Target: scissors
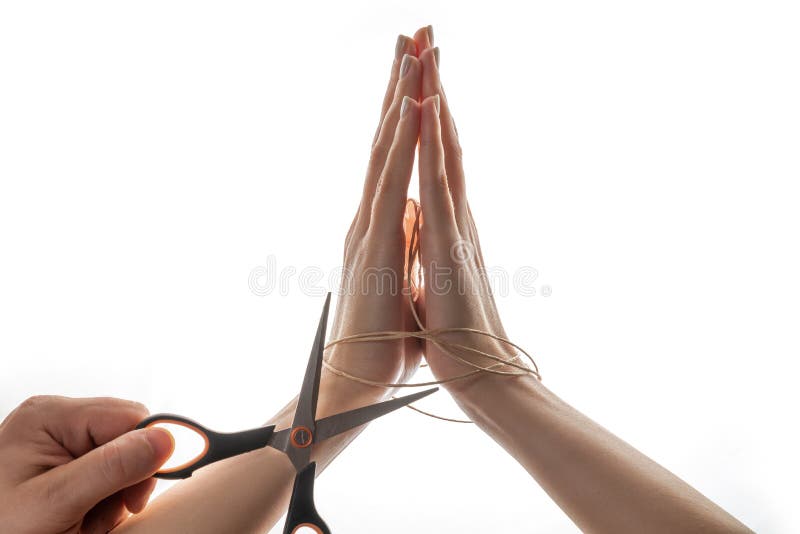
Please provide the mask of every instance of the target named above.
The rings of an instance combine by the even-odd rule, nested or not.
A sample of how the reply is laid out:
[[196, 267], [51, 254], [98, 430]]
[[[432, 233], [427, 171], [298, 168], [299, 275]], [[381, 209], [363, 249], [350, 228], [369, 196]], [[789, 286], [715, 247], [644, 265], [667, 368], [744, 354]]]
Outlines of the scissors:
[[313, 497], [316, 463], [311, 460], [311, 448], [322, 441], [362, 425], [422, 398], [438, 390], [434, 388], [316, 420], [316, 413], [326, 330], [331, 297], [328, 293], [314, 340], [291, 427], [277, 432], [274, 425], [231, 433], [215, 432], [188, 418], [172, 414], [157, 414], [147, 417], [138, 424], [137, 429], [162, 424], [179, 425], [195, 432], [204, 439], [204, 448], [196, 457], [181, 465], [157, 472], [154, 477], [164, 479], [182, 479], [190, 477], [196, 470], [218, 461], [268, 446], [283, 452], [289, 457], [296, 471], [292, 494], [283, 533], [294, 534], [303, 527], [307, 527], [319, 534], [330, 534], [330, 530], [317, 512]]

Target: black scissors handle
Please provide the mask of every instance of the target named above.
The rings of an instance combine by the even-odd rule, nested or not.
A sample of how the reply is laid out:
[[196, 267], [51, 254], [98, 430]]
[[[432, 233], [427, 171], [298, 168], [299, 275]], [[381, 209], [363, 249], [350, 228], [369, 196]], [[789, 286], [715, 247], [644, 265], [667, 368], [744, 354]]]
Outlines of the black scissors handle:
[[317, 534], [331, 534], [329, 528], [319, 515], [316, 509], [314, 501], [314, 488], [316, 463], [312, 462], [296, 474], [292, 495], [284, 527], [283, 534], [295, 534], [300, 528], [305, 527], [312, 529]]
[[182, 479], [190, 477], [194, 471], [215, 462], [264, 447], [269, 445], [274, 431], [274, 426], [261, 427], [234, 433], [222, 433], [213, 431], [190, 419], [179, 415], [161, 413], [150, 416], [142, 420], [136, 427], [137, 429], [149, 427], [160, 424], [179, 425], [193, 431], [204, 439], [204, 449], [198, 456], [179, 466], [161, 470], [153, 476], [162, 479]]

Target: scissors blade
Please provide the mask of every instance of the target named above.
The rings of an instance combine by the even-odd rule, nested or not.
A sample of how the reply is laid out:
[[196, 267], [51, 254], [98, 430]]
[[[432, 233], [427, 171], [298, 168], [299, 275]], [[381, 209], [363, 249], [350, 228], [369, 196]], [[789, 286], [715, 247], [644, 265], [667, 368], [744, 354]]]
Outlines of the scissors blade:
[[328, 318], [331, 296], [328, 292], [312, 348], [297, 405], [292, 427], [304, 426], [313, 432], [316, 413], [320, 380]]
[[356, 409], [321, 419], [316, 424], [315, 444], [324, 440], [360, 426], [438, 391], [439, 387], [427, 390]]

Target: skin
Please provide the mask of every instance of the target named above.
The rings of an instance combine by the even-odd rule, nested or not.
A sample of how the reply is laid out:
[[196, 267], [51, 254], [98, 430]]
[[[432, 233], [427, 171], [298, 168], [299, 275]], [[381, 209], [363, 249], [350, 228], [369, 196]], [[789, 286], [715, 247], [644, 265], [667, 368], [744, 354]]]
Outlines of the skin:
[[[471, 327], [507, 337], [482, 271], [484, 265], [476, 228], [469, 206], [457, 130], [440, 81], [438, 49], [433, 48], [431, 27], [420, 29], [412, 39], [400, 36], [372, 150], [361, 201], [345, 242], [344, 262], [356, 281], [364, 282], [372, 271], [395, 273], [397, 287], [409, 287], [403, 276], [410, 229], [407, 192], [418, 141], [422, 219], [420, 252], [425, 281], [414, 304], [428, 328]], [[484, 373], [445, 385], [470, 418], [523, 466], [583, 531], [600, 533], [751, 532], [745, 526], [674, 475], [561, 400], [531, 375], [515, 377]], [[73, 422], [55, 434], [37, 401], [14, 412], [0, 428], [0, 519], [18, 521], [14, 532], [102, 532], [143, 507], [152, 489], [152, 480], [145, 480], [165, 458], [153, 452], [148, 463], [120, 455], [108, 462], [108, 454], [128, 450], [123, 447], [96, 446], [124, 433], [147, 413], [142, 407], [121, 401], [109, 408], [115, 417], [69, 404], [80, 417], [63, 407], [54, 413]], [[140, 513], [125, 520], [114, 532], [256, 533], [268, 531], [280, 518], [288, 504], [294, 471], [286, 455], [269, 448], [227, 459], [200, 470], [190, 479], [178, 483]], [[402, 340], [336, 345], [327, 355], [336, 368], [380, 383], [406, 381], [412, 376], [424, 354], [436, 378], [444, 380], [496, 362], [466, 351], [457, 353], [466, 362], [455, 360], [434, 343]], [[408, 297], [401, 291], [379, 291], [357, 282], [354, 287], [345, 286], [333, 322], [331, 338], [375, 331], [414, 329]], [[391, 392], [323, 372], [318, 418], [386, 399]], [[312, 457], [321, 472], [361, 431], [357, 429], [314, 446]], [[447, 340], [510, 359], [515, 353], [501, 343], [476, 334], [450, 333]], [[295, 404], [294, 400], [267, 423], [289, 428]], [[129, 480], [110, 484], [109, 467], [125, 462], [141, 467], [120, 470]], [[80, 480], [84, 490], [68, 493], [61, 489]], [[121, 438], [146, 443], [141, 434], [132, 431]], [[69, 434], [76, 428], [89, 428], [88, 433]], [[11, 514], [20, 510], [37, 510], [37, 514]], [[90, 477], [93, 467], [106, 475]], [[100, 457], [99, 465], [85, 460]], [[455, 246], [464, 253], [452, 254]]]

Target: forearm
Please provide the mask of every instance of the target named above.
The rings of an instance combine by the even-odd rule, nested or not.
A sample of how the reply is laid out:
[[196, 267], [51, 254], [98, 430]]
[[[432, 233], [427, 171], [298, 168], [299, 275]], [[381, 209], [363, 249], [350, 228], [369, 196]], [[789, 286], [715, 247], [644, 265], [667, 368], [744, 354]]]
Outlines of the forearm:
[[[267, 532], [286, 511], [295, 474], [287, 455], [269, 447], [212, 464], [198, 471], [190, 478], [175, 485], [149, 505], [143, 513], [133, 516], [113, 532], [127, 534], [150, 533], [234, 534]], [[386, 392], [380, 389], [339, 383], [342, 379], [325, 373], [320, 388], [320, 397], [317, 413], [319, 418], [383, 400]], [[312, 459], [318, 463], [318, 475], [357, 435], [363, 427], [326, 440], [313, 448]], [[267, 423], [276, 425], [276, 430], [290, 427], [296, 402], [295, 398]]]
[[510, 453], [539, 483], [556, 502], [583, 531], [597, 533], [751, 532], [745, 526], [676, 476], [564, 402], [531, 376], [515, 378], [492, 376], [474, 382], [455, 394], [457, 400], [476, 423]]

